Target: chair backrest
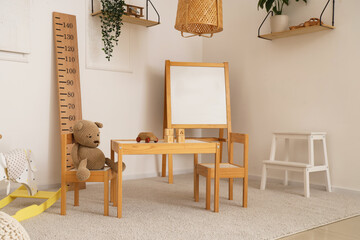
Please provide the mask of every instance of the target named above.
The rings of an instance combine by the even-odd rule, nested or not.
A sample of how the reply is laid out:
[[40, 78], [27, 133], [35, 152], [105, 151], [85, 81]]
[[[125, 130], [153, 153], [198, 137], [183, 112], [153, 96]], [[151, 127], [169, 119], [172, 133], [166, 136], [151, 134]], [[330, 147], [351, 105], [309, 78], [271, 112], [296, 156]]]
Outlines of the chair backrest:
[[230, 133], [229, 156], [230, 156], [229, 161], [229, 163], [233, 164], [233, 144], [235, 143], [239, 143], [243, 144], [243, 156], [244, 168], [247, 169], [248, 165], [248, 149], [249, 139], [248, 134], [232, 133]]

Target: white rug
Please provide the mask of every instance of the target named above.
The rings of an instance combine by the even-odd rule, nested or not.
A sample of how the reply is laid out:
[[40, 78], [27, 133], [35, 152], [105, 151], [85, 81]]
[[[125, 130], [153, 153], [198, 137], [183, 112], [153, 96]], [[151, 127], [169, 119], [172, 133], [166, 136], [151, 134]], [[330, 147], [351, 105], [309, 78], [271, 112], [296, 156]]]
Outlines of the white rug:
[[[73, 207], [73, 192], [68, 193], [68, 210], [66, 216], [60, 216], [60, 201], [45, 212], [38, 216], [22, 222], [32, 239], [107, 239], [203, 239], [274, 239], [360, 214], [360, 195], [347, 193], [328, 193], [322, 190], [311, 189], [311, 196], [308, 200], [302, 196], [303, 188], [299, 186], [291, 186], [285, 187], [280, 184], [269, 183], [265, 191], [259, 191], [259, 182], [250, 180], [248, 208], [241, 208], [242, 193], [241, 180], [236, 180], [234, 188], [234, 201], [227, 200], [227, 181], [221, 181], [220, 190], [220, 213], [205, 210], [205, 183], [204, 178], [200, 177], [200, 203], [193, 202], [193, 174], [175, 176], [173, 185], [166, 184], [167, 178], [153, 178], [137, 180], [131, 180], [123, 182], [123, 219], [116, 219], [116, 208], [110, 206], [110, 217], [103, 217], [103, 188], [101, 184], [88, 185], [87, 189], [80, 192], [80, 207]], [[32, 201], [18, 199], [2, 210], [8, 213], [12, 214], [20, 207], [26, 206]]]

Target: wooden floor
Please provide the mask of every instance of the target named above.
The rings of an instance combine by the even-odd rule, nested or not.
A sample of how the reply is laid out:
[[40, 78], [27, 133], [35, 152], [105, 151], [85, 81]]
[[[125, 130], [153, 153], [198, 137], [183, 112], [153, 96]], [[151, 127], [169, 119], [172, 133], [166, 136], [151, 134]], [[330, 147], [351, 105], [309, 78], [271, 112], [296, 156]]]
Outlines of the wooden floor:
[[321, 227], [307, 231], [290, 236], [281, 239], [283, 240], [305, 240], [303, 239], [310, 240], [360, 240], [360, 216], [355, 217]]

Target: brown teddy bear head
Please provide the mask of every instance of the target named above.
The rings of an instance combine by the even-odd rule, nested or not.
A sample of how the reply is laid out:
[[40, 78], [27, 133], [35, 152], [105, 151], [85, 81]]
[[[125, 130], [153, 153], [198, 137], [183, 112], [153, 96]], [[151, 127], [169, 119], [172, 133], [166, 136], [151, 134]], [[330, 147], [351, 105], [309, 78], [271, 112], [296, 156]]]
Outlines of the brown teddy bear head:
[[100, 133], [99, 128], [103, 128], [103, 124], [98, 122], [93, 122], [86, 120], [79, 120], [74, 126], [74, 130], [73, 134], [74, 134], [75, 141], [81, 145], [92, 148], [95, 148], [99, 146], [100, 142]]

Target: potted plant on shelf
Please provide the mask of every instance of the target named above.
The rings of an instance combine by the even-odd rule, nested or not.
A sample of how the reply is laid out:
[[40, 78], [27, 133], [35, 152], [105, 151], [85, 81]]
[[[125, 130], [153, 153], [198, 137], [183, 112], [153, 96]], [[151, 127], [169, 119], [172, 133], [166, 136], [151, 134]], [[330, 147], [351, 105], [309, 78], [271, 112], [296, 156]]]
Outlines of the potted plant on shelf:
[[[274, 15], [275, 16], [272, 16], [270, 20], [271, 30], [273, 32], [280, 32], [284, 31], [288, 29], [288, 16], [286, 15], [282, 15], [284, 5], [289, 5], [289, 0], [259, 0], [258, 5], [258, 9], [261, 8], [261, 9], [265, 8], [267, 12], [273, 11]], [[307, 3], [307, 0], [301, 0], [306, 3]], [[297, 2], [300, 0], [294, 0]]]
[[101, 24], [102, 40], [105, 46], [101, 49], [105, 52], [106, 57], [109, 62], [112, 55], [113, 50], [114, 46], [114, 42], [117, 46], [119, 40], [118, 39], [121, 33], [121, 25], [123, 25], [122, 18], [124, 12], [124, 8], [125, 4], [124, 0], [101, 0], [102, 8], [101, 10], [102, 14], [100, 17], [102, 26]]

